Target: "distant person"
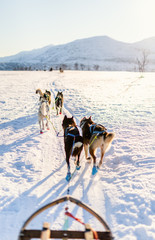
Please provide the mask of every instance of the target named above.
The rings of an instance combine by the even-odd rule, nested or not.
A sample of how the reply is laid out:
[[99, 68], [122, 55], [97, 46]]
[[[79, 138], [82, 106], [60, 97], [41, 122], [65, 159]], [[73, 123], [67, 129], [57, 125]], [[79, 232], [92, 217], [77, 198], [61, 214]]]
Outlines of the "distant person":
[[62, 74], [63, 72], [63, 70], [60, 66], [59, 70]]

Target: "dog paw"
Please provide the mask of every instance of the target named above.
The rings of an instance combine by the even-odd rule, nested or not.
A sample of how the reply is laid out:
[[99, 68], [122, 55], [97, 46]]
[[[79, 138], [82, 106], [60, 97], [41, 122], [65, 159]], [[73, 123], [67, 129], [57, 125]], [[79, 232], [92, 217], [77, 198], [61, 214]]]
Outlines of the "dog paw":
[[103, 164], [99, 162], [98, 167], [97, 165], [98, 170], [101, 166]]
[[71, 178], [71, 174], [72, 173], [68, 172], [66, 178], [67, 181], [69, 182]]
[[80, 170], [81, 166], [76, 166], [76, 170]]
[[94, 166], [93, 165], [92, 174], [93, 175], [95, 175], [98, 171], [98, 167]]

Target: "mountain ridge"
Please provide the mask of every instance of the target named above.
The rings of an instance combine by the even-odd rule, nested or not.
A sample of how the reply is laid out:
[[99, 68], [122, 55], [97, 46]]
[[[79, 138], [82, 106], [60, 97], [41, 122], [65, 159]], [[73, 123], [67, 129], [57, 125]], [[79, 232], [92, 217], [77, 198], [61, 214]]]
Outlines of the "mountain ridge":
[[107, 36], [95, 36], [90, 38], [78, 39], [71, 42], [59, 45], [49, 45], [42, 48], [36, 49], [29, 51], [23, 51], [11, 56], [4, 57], [0, 58], [0, 70], [16, 70], [14, 69], [9, 69], [9, 66], [15, 65], [31, 67], [32, 70], [38, 69], [42, 69], [47, 70], [51, 68], [58, 69], [61, 65], [64, 69], [85, 70], [103, 70], [136, 71], [136, 63], [137, 59], [142, 57], [142, 53], [145, 51], [149, 57], [149, 63], [147, 67], [147, 71], [155, 71], [154, 62], [155, 64], [155, 37], [149, 38], [133, 43], [129, 43], [118, 41]]

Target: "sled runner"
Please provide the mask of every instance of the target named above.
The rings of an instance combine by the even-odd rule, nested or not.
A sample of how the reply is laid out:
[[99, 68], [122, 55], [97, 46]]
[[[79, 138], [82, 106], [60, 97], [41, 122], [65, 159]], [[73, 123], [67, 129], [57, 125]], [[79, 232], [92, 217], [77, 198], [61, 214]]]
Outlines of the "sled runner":
[[[69, 195], [66, 196], [58, 199], [46, 205], [38, 210], [29, 217], [23, 225], [19, 234], [18, 240], [22, 240], [39, 239], [43, 240], [54, 239], [84, 239], [88, 240], [97, 239], [106, 240], [110, 240], [114, 239], [113, 237], [110, 229], [106, 222], [93, 210], [91, 208], [80, 201], [74, 198]], [[49, 223], [44, 223], [43, 228], [42, 230], [38, 230], [26, 229], [27, 225], [37, 216], [41, 213], [49, 208], [66, 201], [69, 201], [81, 207], [94, 216], [102, 225], [104, 229], [104, 231], [97, 231], [93, 230], [89, 224], [84, 223], [79, 219], [75, 217], [70, 213], [68, 212], [68, 208], [66, 208], [65, 216], [66, 215], [70, 217], [71, 217], [85, 226], [85, 231], [57, 230], [53, 230], [49, 229]]]

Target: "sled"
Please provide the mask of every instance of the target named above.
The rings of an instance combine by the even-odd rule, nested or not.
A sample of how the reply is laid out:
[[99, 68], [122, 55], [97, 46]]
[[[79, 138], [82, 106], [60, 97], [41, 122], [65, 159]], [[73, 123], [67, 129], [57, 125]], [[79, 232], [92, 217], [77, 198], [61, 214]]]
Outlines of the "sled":
[[[106, 240], [110, 240], [114, 239], [112, 235], [112, 233], [109, 227], [102, 217], [93, 210], [88, 206], [81, 202], [81, 201], [74, 198], [69, 195], [67, 195], [52, 202], [39, 209], [28, 218], [23, 225], [19, 234], [18, 240], [22, 240], [39, 239], [43, 240], [54, 239], [84, 239], [88, 240], [97, 239]], [[89, 224], [84, 224], [85, 226], [85, 231], [61, 230], [51, 230], [49, 227], [49, 223], [44, 223], [43, 228], [44, 229], [38, 230], [26, 229], [27, 225], [37, 216], [41, 213], [49, 208], [66, 201], [69, 201], [75, 204], [84, 209], [96, 218], [102, 225], [104, 229], [104, 231], [95, 231], [97, 238], [94, 237], [94, 232], [92, 228], [91, 228]], [[75, 219], [80, 221], [80, 220], [74, 217]], [[71, 215], [73, 214], [67, 213]]]

